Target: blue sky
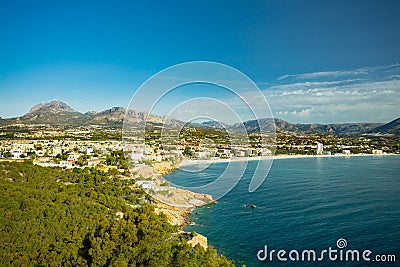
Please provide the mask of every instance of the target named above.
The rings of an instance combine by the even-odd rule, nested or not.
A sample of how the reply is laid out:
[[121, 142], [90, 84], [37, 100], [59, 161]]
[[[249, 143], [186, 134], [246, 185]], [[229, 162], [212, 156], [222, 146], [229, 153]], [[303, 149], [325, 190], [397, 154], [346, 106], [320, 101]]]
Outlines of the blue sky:
[[23, 115], [33, 105], [55, 99], [64, 101], [79, 111], [101, 110], [115, 106], [127, 107], [134, 92], [150, 76], [172, 65], [188, 61], [201, 60], [218, 62], [234, 67], [247, 75], [262, 89], [272, 109], [274, 116], [294, 122], [320, 122], [389, 121], [400, 116], [399, 100], [400, 60], [400, 1], [151, 1], [17, 1], [0, 1], [0, 116], [4, 118]]

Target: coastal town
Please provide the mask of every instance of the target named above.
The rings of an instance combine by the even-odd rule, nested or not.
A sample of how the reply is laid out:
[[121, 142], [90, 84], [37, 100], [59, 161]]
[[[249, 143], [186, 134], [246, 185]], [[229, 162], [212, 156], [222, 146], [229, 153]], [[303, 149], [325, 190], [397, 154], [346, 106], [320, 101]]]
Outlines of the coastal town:
[[[97, 167], [106, 170], [115, 169], [122, 172], [128, 168], [124, 155], [129, 156], [129, 162], [136, 164], [161, 162], [166, 161], [174, 163], [180, 162], [185, 158], [198, 159], [221, 158], [226, 159], [246, 157], [271, 156], [275, 151], [275, 155], [335, 155], [374, 154], [378, 155], [391, 154], [399, 154], [399, 144], [397, 138], [389, 136], [366, 136], [350, 137], [311, 135], [299, 135], [277, 134], [276, 143], [267, 148], [263, 147], [234, 145], [224, 142], [214, 142], [208, 145], [200, 142], [200, 140], [196, 142], [193, 137], [181, 139], [179, 144], [165, 145], [158, 142], [149, 142], [145, 145], [132, 143], [127, 144], [120, 140], [105, 140], [101, 141], [83, 140], [92, 132], [88, 129], [76, 131], [67, 131], [63, 133], [67, 138], [59, 138], [60, 132], [55, 130], [40, 133], [36, 132], [30, 135], [17, 135], [18, 139], [8, 139], [3, 132], [0, 142], [0, 158], [14, 160], [33, 160], [34, 164], [47, 167], [63, 167], [68, 168]], [[51, 140], [51, 136], [58, 137]], [[107, 130], [103, 135], [107, 136]]]
[[[0, 161], [28, 161], [38, 166], [68, 169], [78, 169], [93, 168], [100, 172], [130, 180], [133, 187], [140, 188], [156, 198], [161, 203], [188, 210], [214, 201], [210, 195], [198, 194], [171, 186], [162, 176], [189, 162], [258, 160], [268, 158], [338, 156], [367, 155], [387, 155], [400, 154], [400, 142], [397, 134], [375, 132], [371, 130], [384, 124], [307, 125], [300, 127], [278, 119], [263, 119], [245, 122], [246, 126], [245, 131], [219, 122], [190, 123], [142, 112], [138, 112], [117, 107], [100, 112], [79, 113], [60, 100], [34, 106], [26, 115], [20, 117], [0, 120]], [[173, 224], [184, 224], [183, 216], [175, 216], [175, 210], [168, 209], [169, 217]], [[335, 134], [334, 128], [350, 130], [341, 134]], [[387, 125], [397, 125], [398, 119]]]
[[[263, 136], [259, 133], [249, 134], [249, 142], [245, 143], [235, 142], [234, 138], [241, 139], [232, 133], [228, 134], [220, 129], [206, 129], [195, 127], [185, 127], [179, 132], [175, 129], [168, 129], [164, 137], [160, 135], [161, 130], [159, 126], [146, 133], [146, 138], [141, 143], [139, 138], [122, 138], [121, 130], [116, 127], [86, 126], [71, 128], [60, 127], [49, 125], [17, 125], [5, 126], [0, 133], [0, 161], [30, 161], [36, 166], [75, 169], [94, 168], [99, 171], [131, 180], [132, 188], [140, 188], [157, 199], [155, 203], [157, 211], [165, 213], [172, 225], [184, 225], [187, 221], [186, 215], [192, 208], [213, 202], [212, 195], [199, 194], [172, 186], [161, 177], [187, 162], [203, 162], [209, 160], [217, 161], [236, 160], [256, 160], [266, 158], [304, 157], [333, 156], [372, 155], [378, 156], [400, 154], [398, 136], [340, 136], [328, 135], [277, 133], [272, 143], [260, 143], [259, 140], [263, 138], [271, 140], [271, 136]], [[20, 131], [25, 128], [29, 126], [29, 131]], [[10, 127], [15, 130], [10, 132]], [[178, 138], [172, 138], [176, 134]]]
[[[191, 135], [184, 134], [179, 136], [179, 140], [174, 142], [167, 140], [162, 141], [161, 138], [149, 138], [146, 143], [121, 141], [121, 129], [84, 127], [73, 129], [62, 130], [55, 128], [49, 129], [48, 124], [45, 130], [36, 130], [29, 133], [17, 132], [12, 135], [5, 131], [0, 132], [0, 158], [12, 160], [33, 160], [34, 164], [49, 167], [63, 167], [67, 168], [98, 167], [107, 171], [112, 168], [122, 172], [127, 169], [127, 161], [134, 164], [153, 163], [166, 161], [177, 164], [185, 158], [198, 159], [220, 158], [225, 159], [278, 155], [335, 155], [374, 154], [379, 155], [400, 153], [398, 137], [394, 136], [376, 136], [370, 135], [348, 136], [320, 135], [313, 134], [305, 135], [278, 133], [275, 141], [266, 145], [256, 143], [260, 138], [260, 134], [250, 135], [250, 145], [234, 143], [225, 136], [223, 131], [214, 131], [208, 134], [196, 128], [190, 128]], [[213, 142], [201, 142], [205, 139]], [[101, 139], [94, 137], [102, 135]]]
[[[308, 134], [276, 133], [274, 142], [260, 143], [261, 138], [271, 141], [271, 135], [264, 136], [259, 133], [250, 133], [248, 142], [237, 142], [240, 138], [232, 132], [228, 133], [220, 129], [205, 129], [197, 127], [187, 127], [180, 130], [167, 128], [165, 136], [160, 135], [161, 130], [159, 126], [145, 134], [145, 139], [132, 138], [128, 135], [123, 136], [119, 127], [83, 126], [71, 128], [48, 125], [17, 125], [0, 127], [0, 161], [30, 162], [35, 165], [47, 168], [73, 170], [93, 170], [106, 174], [111, 179], [115, 178], [128, 182], [130, 190], [140, 190], [148, 193], [148, 197], [143, 197], [139, 200], [140, 204], [128, 204], [134, 209], [145, 203], [152, 203], [155, 214], [163, 214], [171, 225], [185, 226], [191, 223], [188, 216], [194, 208], [215, 202], [211, 195], [197, 193], [174, 187], [164, 180], [162, 176], [178, 168], [186, 161], [199, 162], [210, 160], [216, 161], [243, 160], [257, 160], [265, 158], [308, 157], [351, 156], [364, 155], [379, 156], [400, 154], [398, 137], [389, 135], [365, 135], [343, 136], [324, 134]], [[197, 233], [185, 232], [180, 230], [180, 234], [185, 237], [186, 242], [194, 247], [199, 246], [206, 251], [209, 246], [207, 237]], [[114, 213], [117, 219], [124, 218], [124, 213], [120, 211]], [[72, 186], [78, 183], [64, 182], [64, 186]], [[245, 207], [256, 208], [256, 205], [246, 204]], [[86, 180], [81, 180], [82, 185], [86, 186]], [[96, 190], [94, 186], [89, 190]]]

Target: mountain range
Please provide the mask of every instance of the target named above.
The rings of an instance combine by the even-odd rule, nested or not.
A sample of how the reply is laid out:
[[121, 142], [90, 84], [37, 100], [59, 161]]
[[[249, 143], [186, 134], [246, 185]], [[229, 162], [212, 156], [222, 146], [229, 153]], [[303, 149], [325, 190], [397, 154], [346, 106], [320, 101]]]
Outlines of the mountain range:
[[[120, 107], [115, 107], [99, 112], [92, 111], [84, 113], [80, 113], [61, 101], [56, 100], [49, 102], [36, 105], [30, 109], [28, 113], [20, 117], [5, 119], [0, 118], [0, 124], [4, 125], [16, 123], [33, 124], [68, 125], [72, 126], [85, 125], [97, 125], [121, 127], [126, 113], [128, 119], [124, 123], [129, 123], [138, 124], [146, 122], [155, 123], [162, 123], [166, 117], [158, 116], [150, 113], [130, 110]], [[334, 134], [338, 135], [359, 134], [383, 134], [400, 135], [400, 117], [388, 123], [350, 123], [328, 124], [295, 124], [276, 118], [263, 118], [258, 120], [252, 120], [246, 121], [242, 124], [229, 125], [219, 122], [210, 121], [191, 125], [194, 127], [217, 128], [235, 131], [243, 130], [243, 125], [247, 132], [269, 132], [275, 130], [279, 132], [306, 134]], [[167, 119], [167, 126], [178, 127], [185, 125], [187, 123], [174, 119]]]
[[[0, 119], [1, 124], [23, 123], [24, 124], [39, 124], [62, 125], [94, 125], [117, 126], [122, 125], [126, 113], [126, 109], [121, 107], [114, 107], [101, 112], [91, 111], [85, 113], [81, 113], [75, 110], [63, 102], [56, 100], [50, 102], [38, 104], [31, 108], [28, 113], [20, 117], [5, 119]], [[140, 112], [129, 110], [128, 114], [129, 122], [134, 123], [138, 123], [142, 122], [147, 118], [148, 121], [155, 123], [161, 123], [164, 118], [144, 112]]]

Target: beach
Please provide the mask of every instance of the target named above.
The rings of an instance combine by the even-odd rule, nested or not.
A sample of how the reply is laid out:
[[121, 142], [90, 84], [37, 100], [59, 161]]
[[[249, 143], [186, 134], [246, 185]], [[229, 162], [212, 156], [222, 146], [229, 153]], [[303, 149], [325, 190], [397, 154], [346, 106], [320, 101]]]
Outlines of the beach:
[[358, 154], [344, 154], [322, 155], [282, 155], [266, 156], [248, 157], [244, 157], [220, 158], [194, 159], [185, 159], [176, 165], [176, 168], [183, 168], [187, 166], [194, 165], [202, 164], [207, 165], [215, 163], [228, 162], [243, 162], [248, 161], [271, 160], [289, 159], [302, 158], [319, 158], [342, 157], [365, 157], [372, 156], [376, 157], [400, 155], [392, 153], [382, 154], [370, 154], [360, 153]]

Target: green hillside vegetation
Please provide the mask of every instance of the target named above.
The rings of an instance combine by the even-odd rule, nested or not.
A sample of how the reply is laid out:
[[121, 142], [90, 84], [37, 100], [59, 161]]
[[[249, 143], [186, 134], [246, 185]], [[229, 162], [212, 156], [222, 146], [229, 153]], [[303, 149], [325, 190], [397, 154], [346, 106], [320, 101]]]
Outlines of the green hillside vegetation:
[[[233, 266], [226, 258], [218, 255], [216, 250], [211, 247], [205, 251], [198, 245], [194, 248], [187, 244], [184, 236], [178, 234], [177, 227], [170, 225], [165, 216], [155, 214], [153, 206], [144, 202], [146, 198], [142, 190], [135, 191], [129, 188], [130, 180], [113, 179], [109, 176], [94, 169], [82, 169], [67, 170], [56, 168], [45, 168], [32, 165], [30, 162], [18, 163], [0, 162], [0, 191], [2, 196], [0, 200], [0, 266]], [[124, 212], [123, 218], [117, 217], [116, 212]], [[129, 205], [140, 205], [134, 209]]]

